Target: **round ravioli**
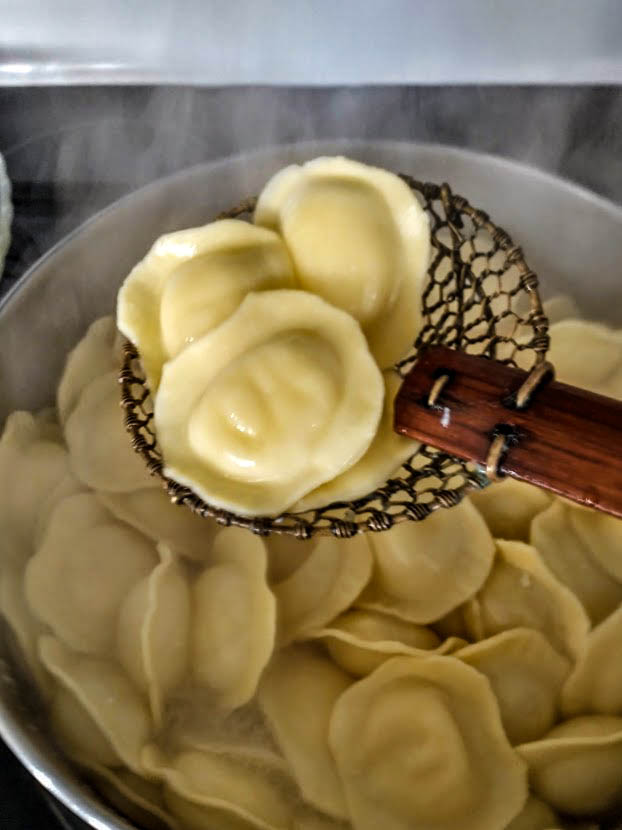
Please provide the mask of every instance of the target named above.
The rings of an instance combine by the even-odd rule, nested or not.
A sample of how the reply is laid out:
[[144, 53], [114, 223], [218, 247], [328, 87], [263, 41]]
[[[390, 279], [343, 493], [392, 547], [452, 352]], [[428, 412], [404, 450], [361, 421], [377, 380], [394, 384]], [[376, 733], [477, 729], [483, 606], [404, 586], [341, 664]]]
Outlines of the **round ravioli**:
[[207, 503], [246, 515], [279, 514], [306, 493], [350, 467], [364, 454], [374, 438], [382, 410], [385, 385], [355, 319], [306, 292], [281, 290], [249, 294], [232, 316], [165, 365], [155, 404], [155, 427], [164, 458], [166, 475], [194, 489]]
[[[64, 725], [65, 733], [70, 739], [67, 749], [71, 755], [71, 748], [79, 749], [79, 754], [88, 756], [89, 747], [83, 745], [85, 737], [90, 731], [89, 721], [93, 722], [99, 733], [93, 760], [106, 765], [115, 766], [115, 756], [133, 771], [141, 773], [140, 752], [152, 733], [152, 724], [145, 701], [120, 668], [112, 661], [78, 655], [53, 637], [45, 636], [40, 639], [39, 647], [42, 662], [67, 693], [73, 696], [78, 706], [74, 708], [74, 716], [78, 718], [77, 722], [72, 722], [65, 708], [59, 721]], [[112, 755], [107, 758], [103, 747], [112, 747]]]
[[204, 751], [184, 751], [168, 759], [155, 745], [148, 745], [143, 749], [142, 760], [145, 768], [165, 781], [164, 798], [169, 811], [179, 819], [186, 830], [204, 830], [209, 827], [225, 830], [254, 830], [291, 830], [292, 812], [281, 776], [258, 765], [223, 754]]
[[[522, 811], [507, 826], [504, 830], [554, 830], [554, 828], [560, 827], [559, 819], [549, 805], [534, 796], [530, 796], [527, 801]], [[581, 828], [575, 828], [575, 830], [581, 830]]]
[[174, 553], [204, 564], [208, 559], [214, 537], [218, 529], [217, 523], [212, 519], [195, 514], [183, 505], [173, 503], [163, 488], [149, 487], [126, 493], [98, 492], [98, 498], [113, 515], [130, 525], [155, 542], [162, 542], [171, 548]]
[[273, 651], [276, 631], [276, 601], [266, 582], [267, 560], [265, 546], [262, 540], [247, 530], [231, 527], [220, 531], [215, 538], [209, 565], [193, 584], [193, 622], [191, 654], [192, 670], [198, 683], [210, 689], [218, 706], [225, 709], [233, 709], [246, 703], [254, 696], [259, 678]]
[[[547, 566], [561, 582], [568, 586], [581, 602], [593, 624], [598, 624], [616, 609], [622, 601], [622, 582], [613, 575], [616, 568], [615, 558], [620, 556], [619, 541], [611, 548], [599, 547], [597, 552], [591, 542], [597, 541], [597, 535], [589, 533], [590, 525], [598, 526], [599, 522], [589, 517], [596, 514], [568, 504], [556, 499], [549, 508], [533, 519], [530, 536], [531, 544], [536, 547]], [[586, 513], [585, 519], [578, 514]]]
[[362, 677], [369, 674], [389, 658], [395, 656], [422, 656], [432, 653], [443, 654], [452, 653], [467, 643], [455, 636], [443, 641], [429, 628], [402, 620], [379, 612], [351, 609], [333, 621], [328, 627], [321, 629], [310, 636], [321, 641], [325, 646], [335, 663], [355, 677]]
[[336, 702], [330, 724], [330, 741], [354, 826], [359, 830], [412, 830], [415, 826], [419, 830], [496, 830], [505, 826], [523, 809], [527, 796], [526, 766], [510, 746], [503, 731], [496, 702], [487, 679], [470, 667], [451, 657], [432, 656], [424, 658], [396, 657], [386, 662], [370, 675], [351, 686]]
[[106, 654], [114, 648], [117, 619], [122, 601], [134, 585], [149, 574], [157, 564], [157, 554], [152, 542], [131, 528], [118, 522], [98, 501], [94, 495], [83, 493], [64, 499], [54, 510], [41, 546], [27, 565], [25, 576], [26, 599], [37, 617], [49, 626], [57, 637], [76, 650], [96, 654]]
[[341, 157], [316, 159], [301, 166], [293, 165], [282, 170], [269, 181], [259, 197], [254, 218], [255, 223], [278, 231], [283, 237], [292, 258], [297, 279], [302, 288], [316, 294], [353, 315], [360, 323], [369, 341], [372, 353], [382, 368], [388, 368], [404, 356], [415, 341], [421, 325], [421, 297], [430, 257], [430, 234], [427, 216], [409, 187], [393, 173]]
[[557, 580], [544, 564], [535, 548], [520, 542], [499, 540], [497, 557], [490, 576], [475, 598], [469, 602], [469, 611], [465, 617], [471, 636], [478, 640], [517, 627], [532, 628], [541, 632], [559, 653], [575, 658], [584, 646], [590, 625], [585, 611], [573, 593]]
[[622, 398], [622, 332], [613, 330], [604, 325], [578, 320], [565, 320], [551, 326], [550, 331], [551, 342], [548, 357], [555, 367], [557, 380], [594, 392], [616, 398]]
[[117, 633], [117, 652], [122, 665], [137, 687], [149, 697], [152, 716], [157, 726], [162, 723], [166, 696], [182, 681], [188, 666], [191, 607], [191, 599], [189, 581], [184, 569], [165, 545], [159, 543], [158, 550], [161, 561], [149, 575], [135, 585], [125, 599], [120, 610]]
[[622, 715], [622, 605], [591, 631], [574, 668], [563, 689], [562, 698], [562, 710], [568, 716], [586, 713], [598, 713], [606, 715]]
[[65, 437], [69, 451], [72, 469], [79, 479], [93, 489], [124, 493], [142, 488], [159, 486], [159, 481], [150, 475], [144, 462], [132, 448], [129, 435], [125, 428], [123, 411], [120, 405], [120, 395], [117, 370], [94, 379], [83, 391], [76, 406], [65, 423]]
[[401, 378], [396, 372], [388, 371], [384, 373], [385, 387], [384, 407], [377, 433], [368, 450], [358, 462], [335, 478], [309, 493], [300, 500], [294, 508], [298, 511], [304, 511], [324, 506], [336, 502], [355, 500], [370, 493], [383, 484], [410, 458], [416, 453], [420, 444], [397, 434], [394, 429], [394, 401], [401, 384]]
[[329, 722], [335, 703], [352, 682], [350, 677], [310, 645], [290, 646], [279, 652], [271, 662], [261, 682], [258, 692], [258, 700], [277, 741], [290, 766], [303, 797], [312, 805], [334, 817], [346, 819], [348, 815], [342, 786], [328, 742]]
[[93, 322], [85, 335], [70, 353], [66, 361], [61, 380], [58, 387], [56, 400], [59, 420], [63, 425], [76, 406], [83, 391], [93, 380], [112, 371], [120, 371], [120, 355], [117, 346], [117, 330], [113, 317], [105, 316]]
[[0, 542], [1, 558], [17, 566], [22, 565], [33, 553], [47, 524], [50, 514], [57, 503], [66, 495], [77, 492], [81, 486], [71, 471], [68, 453], [62, 445], [50, 437], [50, 424], [46, 419], [35, 416], [28, 412], [17, 411], [8, 416], [0, 443], [0, 480], [3, 496], [0, 502], [0, 524], [2, 531]]
[[75, 758], [86, 778], [107, 802], [142, 829], [147, 830], [181, 830], [180, 823], [166, 811], [161, 783], [148, 780], [126, 769], [111, 769], [86, 759]]
[[622, 767], [622, 718], [599, 715], [587, 715], [564, 722], [553, 728], [542, 740], [522, 745], [516, 749], [529, 765], [531, 784], [537, 795], [560, 812], [578, 816], [592, 816], [622, 805], [622, 791], [620, 771]]
[[282, 240], [274, 232], [237, 219], [224, 219], [199, 227], [166, 234], [157, 240], [145, 258], [135, 266], [126, 279], [118, 295], [117, 316], [119, 328], [138, 348], [152, 394], [158, 389], [162, 365], [188, 345], [214, 328], [232, 314], [250, 291], [295, 287], [291, 262]]
[[520, 481], [508, 477], [503, 480], [492, 484], [484, 489], [472, 494], [470, 498], [485, 520], [494, 538], [517, 540], [528, 542], [531, 523], [534, 517], [547, 508], [551, 502], [551, 495], [538, 488]]
[[279, 639], [279, 644], [287, 644], [297, 639], [303, 639], [312, 632], [326, 625], [354, 602], [370, 579], [372, 568], [372, 556], [366, 534], [359, 534], [350, 539], [337, 539], [333, 537], [322, 537], [317, 541], [311, 554], [289, 578], [273, 586], [277, 604]]
[[289, 534], [281, 534], [273, 533], [264, 540], [266, 545], [268, 557], [268, 579], [271, 584], [282, 582], [294, 573], [312, 553], [318, 541], [318, 537], [306, 540], [300, 540]]
[[470, 665], [488, 678], [497, 700], [503, 725], [507, 736], [512, 744], [524, 743], [538, 739], [552, 728], [558, 717], [558, 702], [563, 683], [570, 671], [571, 663], [555, 651], [545, 637], [536, 630], [524, 628], [516, 628], [501, 633], [475, 644], [467, 646], [455, 652], [455, 657]]
[[488, 576], [494, 557], [494, 541], [480, 514], [467, 500], [455, 507], [437, 510], [423, 521], [415, 522], [405, 521], [384, 532], [368, 534], [374, 555], [375, 569], [371, 583], [357, 603], [359, 607], [382, 611], [416, 623], [426, 624], [439, 619], [477, 592]]

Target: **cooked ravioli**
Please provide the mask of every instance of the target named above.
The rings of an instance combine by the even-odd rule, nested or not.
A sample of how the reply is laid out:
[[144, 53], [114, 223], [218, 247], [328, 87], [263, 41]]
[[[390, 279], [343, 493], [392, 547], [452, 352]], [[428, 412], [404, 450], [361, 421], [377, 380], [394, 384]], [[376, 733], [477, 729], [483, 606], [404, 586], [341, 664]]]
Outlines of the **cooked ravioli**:
[[373, 440], [382, 412], [384, 384], [357, 323], [346, 313], [305, 292], [281, 290], [249, 294], [232, 316], [165, 365], [155, 404], [155, 425], [168, 476], [190, 487], [210, 504], [247, 515], [278, 514], [318, 485], [338, 475], [359, 460]]
[[473, 645], [469, 645], [455, 652], [456, 657], [476, 669], [487, 677], [497, 700], [504, 729], [511, 743], [516, 744], [538, 739], [552, 728], [559, 714], [559, 700], [562, 686], [570, 671], [571, 662], [556, 652], [545, 637], [538, 631], [526, 628], [514, 628], [491, 637]]
[[55, 433], [55, 426], [45, 419], [27, 412], [18, 411], [11, 414], [7, 419], [0, 443], [0, 480], [3, 496], [0, 502], [0, 525], [2, 529], [0, 540], [0, 560], [20, 567], [32, 555], [46, 527], [50, 514], [58, 502], [65, 496], [77, 492], [82, 486], [71, 472], [69, 456], [65, 448], [52, 437]]
[[179, 819], [187, 830], [203, 830], [211, 826], [229, 830], [241, 830], [245, 828], [263, 830], [290, 830], [293, 813], [284, 792], [280, 778], [258, 765], [219, 753], [184, 751], [169, 759], [154, 745], [147, 745], [142, 754], [142, 760], [146, 769], [160, 777], [165, 782], [164, 799], [169, 811]]
[[587, 713], [597, 713], [605, 715], [622, 715], [622, 607], [620, 607], [591, 631], [574, 668], [563, 689], [562, 698], [562, 707], [565, 714], [569, 716]]
[[142, 488], [159, 486], [158, 480], [150, 475], [142, 458], [133, 451], [129, 435], [125, 428], [121, 406], [117, 370], [96, 378], [84, 389], [77, 404], [65, 424], [65, 437], [69, 450], [71, 466], [75, 474], [83, 483], [96, 490], [126, 493]]
[[544, 564], [536, 549], [521, 542], [498, 540], [496, 561], [489, 577], [483, 587], [469, 604], [470, 608], [466, 616], [471, 636], [480, 639], [518, 627], [532, 628], [541, 632], [559, 653], [575, 658], [584, 646], [589, 628], [589, 621], [583, 608], [573, 593], [557, 580]]
[[333, 710], [330, 726], [330, 744], [344, 788], [349, 811], [356, 830], [375, 830], [382, 827], [392, 830], [452, 830], [457, 827], [467, 830], [496, 830], [505, 826], [523, 809], [527, 796], [526, 766], [510, 746], [503, 731], [496, 701], [487, 680], [474, 669], [450, 657], [430, 656], [426, 657], [396, 657], [384, 663], [370, 675], [354, 684], [340, 696]]
[[294, 287], [291, 262], [282, 240], [274, 232], [237, 219], [223, 219], [201, 227], [166, 234], [158, 239], [144, 259], [135, 266], [125, 281], [118, 295], [117, 316], [119, 328], [138, 348], [152, 393], [157, 391], [162, 365], [188, 345], [214, 328], [231, 314], [250, 291]]
[[236, 708], [248, 702], [255, 693], [260, 676], [273, 651], [276, 631], [276, 601], [266, 582], [267, 560], [265, 546], [262, 540], [247, 530], [232, 527], [222, 530], [215, 538], [209, 565], [201, 574], [193, 585], [193, 611], [191, 658], [192, 671], [197, 682], [210, 690], [214, 697], [214, 703], [224, 709]]
[[302, 511], [324, 506], [334, 502], [354, 500], [368, 494], [386, 482], [389, 477], [398, 471], [402, 464], [414, 455], [420, 444], [397, 434], [394, 430], [394, 401], [401, 384], [401, 378], [395, 371], [384, 372], [385, 392], [383, 414], [376, 434], [368, 450], [358, 462], [335, 478], [327, 482], [306, 495], [295, 505], [295, 510]]
[[41, 545], [27, 565], [25, 576], [26, 599], [38, 619], [47, 624], [58, 638], [76, 650], [94, 654], [107, 654], [114, 646], [117, 617], [123, 600], [136, 583], [148, 575], [157, 564], [156, 550], [152, 542], [128, 526], [120, 523], [100, 504], [93, 494], [84, 493], [65, 498], [54, 510]]
[[87, 332], [67, 357], [62, 377], [57, 390], [57, 409], [60, 422], [64, 424], [76, 406], [83, 391], [93, 380], [112, 371], [120, 371], [120, 355], [117, 346], [117, 329], [113, 317], [107, 316], [98, 319], [92, 323]]
[[622, 789], [620, 785], [620, 770], [622, 766], [622, 718], [600, 715], [587, 715], [568, 720], [555, 727], [541, 740], [521, 745], [517, 750], [529, 765], [530, 780], [536, 794], [557, 810], [576, 816], [593, 816], [622, 804]]
[[126, 493], [98, 492], [98, 498], [110, 512], [122, 521], [130, 525], [155, 542], [163, 542], [177, 554], [204, 564], [208, 559], [214, 537], [218, 529], [217, 523], [212, 519], [200, 516], [192, 512], [183, 505], [173, 503], [163, 488], [147, 487]]
[[[538, 550], [544, 562], [560, 581], [569, 587], [580, 600], [593, 624], [598, 624], [616, 609], [622, 600], [622, 582], [615, 577], [616, 561], [620, 554], [619, 541], [611, 548], [601, 546], [604, 539], [591, 529], [597, 529], [600, 523], [595, 514], [556, 499], [547, 510], [536, 516], [532, 522], [530, 541]], [[605, 521], [603, 528], [609, 526]]]
[[564, 320], [551, 326], [550, 330], [551, 344], [548, 358], [555, 367], [557, 380], [601, 394], [616, 398], [622, 398], [622, 332], [613, 330], [602, 324], [578, 320]]
[[293, 260], [297, 280], [301, 287], [316, 294], [353, 315], [360, 323], [369, 341], [372, 353], [382, 368], [388, 368], [402, 358], [414, 342], [421, 325], [421, 295], [430, 257], [430, 236], [428, 218], [410, 188], [395, 174], [341, 157], [316, 159], [301, 166], [293, 165], [277, 173], [266, 185], [259, 198], [254, 217], [255, 223], [278, 231], [282, 236]]
[[491, 568], [494, 554], [494, 542], [480, 514], [467, 500], [455, 507], [436, 511], [423, 521], [417, 522], [406, 521], [398, 524], [388, 531], [369, 534], [369, 540], [374, 554], [375, 572], [369, 587], [357, 603], [359, 607], [386, 612], [415, 623], [426, 624], [442, 617], [474, 594], [484, 582]]
[[258, 689], [258, 700], [279, 745], [291, 768], [303, 796], [311, 804], [336, 818], [348, 818], [342, 785], [328, 743], [330, 718], [337, 699], [351, 685], [351, 678], [328, 659], [308, 645], [296, 645], [280, 651], [271, 662]]
[[508, 477], [472, 494], [470, 498], [485, 520], [494, 538], [528, 541], [532, 519], [548, 507], [552, 500], [551, 495], [536, 487]]
[[354, 602], [370, 579], [372, 568], [372, 555], [366, 534], [359, 534], [351, 539], [339, 540], [333, 537], [323, 537], [318, 540], [309, 556], [291, 576], [272, 587], [277, 601], [279, 640], [280, 644], [287, 644], [297, 639], [303, 639], [311, 632], [327, 624]]
[[369, 674], [390, 657], [402, 655], [423, 656], [431, 653], [444, 654], [453, 652], [465, 645], [465, 641], [455, 637], [442, 641], [430, 628], [412, 623], [378, 612], [356, 609], [348, 611], [336, 619], [326, 627], [310, 635], [324, 644], [335, 663], [355, 677], [361, 677]]
[[[79, 749], [81, 754], [88, 754], [89, 746], [81, 746], [84, 740], [83, 729], [90, 719], [99, 732], [93, 760], [108, 765], [114, 765], [115, 755], [133, 771], [141, 773], [140, 751], [149, 738], [152, 730], [152, 724], [145, 701], [125, 675], [114, 662], [77, 654], [52, 637], [45, 636], [40, 639], [40, 653], [43, 663], [67, 693], [74, 698], [78, 705], [74, 710], [74, 716], [78, 718], [77, 723], [71, 720], [66, 709], [62, 710], [59, 720], [64, 726], [66, 736], [72, 736], [74, 748]], [[112, 751], [110, 758], [105, 757], [104, 747], [110, 747]]]
[[188, 667], [191, 614], [191, 596], [188, 576], [184, 568], [165, 545], [159, 543], [158, 550], [161, 560], [151, 573], [135, 585], [126, 597], [119, 613], [117, 633], [117, 651], [121, 664], [138, 688], [148, 695], [152, 715], [157, 726], [162, 723], [166, 697], [183, 679]]
[[[521, 813], [512, 820], [505, 830], [552, 830], [559, 826], [559, 819], [549, 805], [534, 796], [530, 796], [527, 801]], [[574, 830], [580, 830], [579, 827]]]

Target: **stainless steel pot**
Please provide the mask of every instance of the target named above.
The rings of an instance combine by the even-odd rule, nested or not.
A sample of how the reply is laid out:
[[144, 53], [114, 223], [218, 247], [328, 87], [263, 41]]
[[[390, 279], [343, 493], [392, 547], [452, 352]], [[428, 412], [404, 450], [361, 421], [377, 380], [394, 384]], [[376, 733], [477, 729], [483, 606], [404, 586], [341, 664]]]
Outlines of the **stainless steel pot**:
[[[112, 312], [119, 283], [157, 236], [165, 232], [204, 223], [221, 210], [260, 190], [267, 178], [284, 165], [322, 155], [343, 154], [427, 180], [449, 182], [453, 188], [487, 211], [521, 243], [531, 265], [539, 272], [544, 297], [564, 291], [573, 294], [585, 316], [622, 325], [622, 209], [577, 186], [518, 163], [441, 146], [404, 143], [339, 141], [307, 143], [268, 149], [185, 170], [135, 192], [94, 217], [51, 250], [25, 276], [0, 305], [0, 423], [14, 408], [34, 409], [51, 403], [66, 355], [95, 317]], [[8, 640], [0, 639], [0, 734], [37, 780], [75, 814], [99, 830], [127, 830], [132, 826], [104, 805], [65, 762], [46, 736], [35, 705], [29, 702], [10, 660]]]

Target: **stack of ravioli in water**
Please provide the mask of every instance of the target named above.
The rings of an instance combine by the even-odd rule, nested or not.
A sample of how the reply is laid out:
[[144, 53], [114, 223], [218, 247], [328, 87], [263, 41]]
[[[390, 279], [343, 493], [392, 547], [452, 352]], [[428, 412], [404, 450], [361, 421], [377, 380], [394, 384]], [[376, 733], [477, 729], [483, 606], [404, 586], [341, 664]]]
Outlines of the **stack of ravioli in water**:
[[[0, 607], [48, 713], [54, 740], [107, 800], [140, 828], [184, 830], [505, 830], [593, 827], [592, 817], [622, 808], [622, 606], [622, 523], [512, 481], [496, 484], [449, 510], [436, 511], [430, 518], [347, 540], [324, 537], [305, 542], [276, 535], [264, 540], [238, 528], [223, 528], [172, 504], [131, 448], [118, 405], [119, 338], [112, 317], [96, 320], [68, 358], [53, 410], [9, 416], [0, 443], [0, 528]], [[305, 293], [321, 306], [282, 345], [280, 328], [265, 328], [283, 317], [269, 302], [260, 323], [243, 333], [266, 344], [267, 361], [294, 401], [308, 389], [301, 374], [291, 376], [288, 362], [303, 362], [328, 408], [344, 393], [336, 384], [342, 364], [333, 322], [311, 347], [299, 332], [316, 331], [339, 309]], [[561, 380], [622, 399], [622, 333], [576, 319], [561, 319], [552, 326], [552, 358]], [[157, 244], [133, 275], [148, 267], [141, 303], [157, 302], [161, 320], [192, 320], [203, 294], [183, 306], [164, 302], [168, 277], [191, 282], [200, 238], [230, 231], [210, 228], [167, 236]], [[240, 333], [218, 353], [235, 357], [219, 374], [216, 397], [201, 390], [197, 431], [207, 423], [235, 447], [227, 426], [205, 410], [222, 398], [234, 403], [263, 400], [280, 427], [279, 410], [270, 410], [270, 389], [250, 384], [262, 354], [236, 365]], [[171, 341], [151, 337], [145, 358], [149, 380], [160, 395], [172, 367], [204, 338], [162, 325]], [[230, 298], [225, 320], [215, 320], [212, 336], [255, 303], [280, 291], [286, 300], [297, 287], [270, 284], [249, 299], [228, 295], [228, 277], [216, 293]], [[226, 247], [239, 253], [240, 274], [265, 253], [268, 272], [289, 261], [274, 233], [267, 248]], [[259, 437], [258, 464], [272, 465], [272, 433]], [[373, 345], [371, 314], [347, 329]], [[578, 316], [571, 303], [555, 301], [549, 308], [550, 318]], [[283, 489], [282, 480], [261, 491], [264, 505]], [[210, 247], [210, 263], [223, 261]], [[154, 274], [164, 275], [156, 292]]]

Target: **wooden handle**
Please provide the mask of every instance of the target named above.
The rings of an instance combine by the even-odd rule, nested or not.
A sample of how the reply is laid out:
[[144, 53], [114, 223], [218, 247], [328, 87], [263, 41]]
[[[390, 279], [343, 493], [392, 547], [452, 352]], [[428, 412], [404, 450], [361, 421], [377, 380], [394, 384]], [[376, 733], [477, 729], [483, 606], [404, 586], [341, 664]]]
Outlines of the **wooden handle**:
[[395, 401], [395, 431], [462, 458], [484, 465], [489, 475], [512, 476], [587, 506], [622, 517], [622, 402], [550, 380], [544, 367], [539, 377], [491, 360], [435, 345], [422, 351], [414, 367], [405, 379]]

